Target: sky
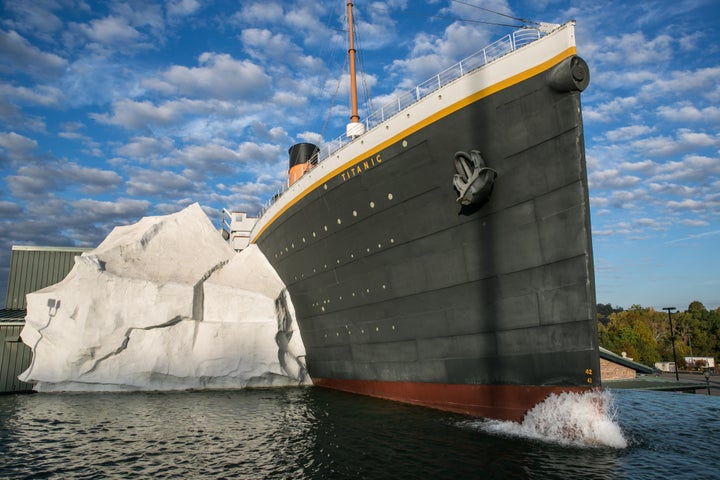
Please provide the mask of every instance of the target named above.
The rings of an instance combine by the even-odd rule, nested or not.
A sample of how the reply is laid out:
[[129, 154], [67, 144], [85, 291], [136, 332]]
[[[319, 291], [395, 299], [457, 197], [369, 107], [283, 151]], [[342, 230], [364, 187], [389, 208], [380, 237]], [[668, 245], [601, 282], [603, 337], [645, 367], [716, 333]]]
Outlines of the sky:
[[[222, 208], [256, 213], [286, 181], [288, 147], [302, 140], [320, 144], [341, 135], [350, 115], [346, 66], [345, 0], [310, 1], [262, 0], [172, 0], [158, 1], [8, 0], [0, 2], [0, 307], [4, 302], [12, 245], [96, 247], [115, 226], [134, 223], [144, 216], [171, 214], [197, 201], [219, 228]], [[410, 88], [488, 44], [527, 22], [576, 22], [578, 52], [590, 66], [592, 82], [582, 97], [591, 210], [597, 301], [627, 308], [633, 305], [685, 308], [696, 299], [709, 308], [720, 307], [720, 21], [716, 0], [586, 0], [426, 0], [354, 1], [360, 75], [360, 117], [367, 115], [368, 105], [381, 106], [394, 93]]]

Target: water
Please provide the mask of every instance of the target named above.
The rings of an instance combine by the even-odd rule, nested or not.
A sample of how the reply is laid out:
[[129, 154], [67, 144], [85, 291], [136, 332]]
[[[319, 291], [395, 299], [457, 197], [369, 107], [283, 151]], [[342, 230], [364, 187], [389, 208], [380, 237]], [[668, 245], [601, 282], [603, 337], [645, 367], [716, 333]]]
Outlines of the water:
[[415, 479], [470, 478], [505, 479], [598, 479], [719, 478], [715, 458], [720, 452], [720, 397], [674, 393], [616, 390], [603, 402], [605, 416], [598, 421], [595, 399], [587, 402], [573, 398], [557, 399], [535, 412], [535, 419], [524, 424], [485, 421], [406, 405], [315, 388], [171, 393], [44, 394], [0, 396], [0, 478], [227, 478], [250, 479]]

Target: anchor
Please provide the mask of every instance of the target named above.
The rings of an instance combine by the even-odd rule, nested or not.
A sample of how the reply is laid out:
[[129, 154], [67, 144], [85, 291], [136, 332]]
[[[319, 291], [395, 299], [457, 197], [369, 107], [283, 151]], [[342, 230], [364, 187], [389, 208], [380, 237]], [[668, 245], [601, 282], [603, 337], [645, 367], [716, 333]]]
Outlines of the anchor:
[[[454, 162], [457, 173], [454, 175], [453, 180], [454, 187], [458, 194], [456, 202], [464, 206], [476, 206], [471, 210], [475, 211], [489, 200], [497, 173], [494, 169], [487, 167], [481, 155], [480, 151], [471, 149], [470, 154], [460, 151], [455, 154]], [[461, 209], [461, 213], [466, 213]]]

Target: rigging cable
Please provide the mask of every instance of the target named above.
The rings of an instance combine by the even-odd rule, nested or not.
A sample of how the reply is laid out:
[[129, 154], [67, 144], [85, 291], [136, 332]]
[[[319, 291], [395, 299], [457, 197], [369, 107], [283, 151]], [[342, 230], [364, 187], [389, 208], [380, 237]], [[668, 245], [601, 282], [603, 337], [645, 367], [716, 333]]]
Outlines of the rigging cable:
[[[341, 84], [342, 77], [340, 77], [337, 82], [335, 91], [332, 96], [330, 105], [327, 111], [327, 114], [320, 133], [321, 138], [324, 138], [326, 130], [332, 116], [332, 112]], [[330, 26], [331, 20], [334, 16], [333, 13], [337, 13], [337, 9], [329, 14], [325, 27], [329, 30], [344, 31]], [[329, 64], [333, 64], [338, 50], [333, 48], [329, 48], [331, 42], [323, 45], [328, 47], [328, 51], [333, 52]], [[320, 85], [320, 89], [324, 89], [331, 69], [328, 68]], [[345, 72], [348, 60], [347, 55], [344, 55], [344, 63], [341, 71]]]
[[[403, 12], [403, 15], [430, 18], [435, 18], [443, 20], [460, 21], [458, 22], [480, 24], [495, 26], [515, 28], [523, 28], [524, 25], [511, 24], [507, 23], [502, 23], [479, 20], [475, 20], [438, 15], [424, 14], [411, 11]], [[365, 8], [371, 9], [385, 13], [391, 13], [389, 9], [372, 5]], [[536, 23], [535, 21], [530, 23]], [[491, 12], [494, 13], [498, 12]]]
[[[332, 117], [332, 111], [341, 85], [342, 77], [341, 75], [337, 82], [335, 91], [332, 96], [330, 106], [328, 110], [326, 118], [320, 133], [321, 137], [324, 138], [325, 132], [330, 121]], [[341, 71], [344, 72], [348, 64], [347, 57]]]
[[482, 10], [486, 12], [491, 13], [508, 18], [525, 23], [538, 23], [533, 21], [519, 17], [517, 17], [486, 8], [463, 1], [459, 0], [450, 0], [453, 2]]

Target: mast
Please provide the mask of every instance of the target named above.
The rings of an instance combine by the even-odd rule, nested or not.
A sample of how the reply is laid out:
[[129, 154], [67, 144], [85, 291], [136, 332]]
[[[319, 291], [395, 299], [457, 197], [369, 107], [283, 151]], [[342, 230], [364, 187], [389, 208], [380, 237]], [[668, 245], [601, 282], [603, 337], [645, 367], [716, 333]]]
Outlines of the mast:
[[358, 105], [357, 94], [355, 58], [356, 52], [354, 45], [354, 31], [352, 11], [353, 5], [352, 1], [348, 0], [347, 4], [347, 8], [349, 32], [349, 47], [348, 51], [350, 72], [351, 116], [350, 118], [351, 122], [347, 124], [346, 131], [347, 136], [354, 138], [364, 133], [365, 129], [363, 124], [359, 122]]

